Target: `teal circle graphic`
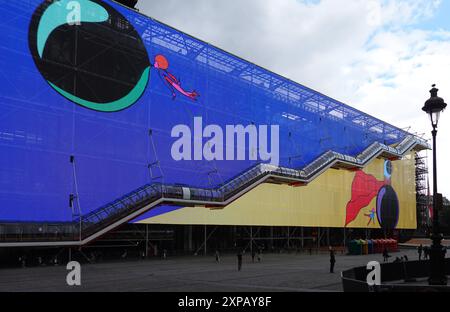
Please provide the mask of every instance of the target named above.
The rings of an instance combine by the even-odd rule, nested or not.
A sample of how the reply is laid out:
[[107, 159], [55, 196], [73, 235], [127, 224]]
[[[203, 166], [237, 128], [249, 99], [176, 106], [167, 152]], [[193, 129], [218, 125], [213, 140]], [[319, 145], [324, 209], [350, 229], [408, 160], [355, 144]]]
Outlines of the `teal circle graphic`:
[[392, 162], [388, 160], [387, 159], [384, 163], [384, 175], [386, 179], [390, 179], [392, 174]]
[[53, 1], [44, 1], [36, 10], [32, 17], [29, 29], [29, 41], [30, 51], [38, 69], [50, 86], [63, 97], [83, 107], [102, 112], [116, 112], [128, 108], [138, 101], [145, 91], [150, 77], [150, 63], [147, 51], [140, 36], [128, 20], [111, 6], [100, 0], [55, 0]]

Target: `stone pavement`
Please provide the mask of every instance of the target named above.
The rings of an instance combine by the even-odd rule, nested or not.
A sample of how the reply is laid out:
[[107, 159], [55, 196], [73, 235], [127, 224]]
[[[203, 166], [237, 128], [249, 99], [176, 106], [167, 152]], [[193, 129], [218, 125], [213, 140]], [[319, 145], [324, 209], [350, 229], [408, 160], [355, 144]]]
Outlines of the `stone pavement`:
[[[413, 247], [415, 248], [421, 245], [424, 246], [431, 246], [432, 242], [431, 239], [425, 238], [415, 238], [399, 245], [406, 247]], [[450, 247], [450, 240], [446, 239], [443, 239], [441, 242], [442, 245], [448, 248]]]
[[[340, 272], [349, 268], [357, 266], [365, 266], [370, 261], [374, 260], [382, 262], [382, 255], [350, 256], [337, 254], [337, 261], [334, 275], [329, 273], [329, 257], [327, 253], [319, 254], [264, 254], [261, 263], [251, 263], [251, 257], [248, 253], [244, 255], [242, 271], [237, 272], [237, 260], [235, 255], [229, 255], [223, 256], [220, 263], [215, 262], [214, 256], [181, 257], [164, 260], [151, 260], [112, 262], [106, 262], [82, 265], [81, 274], [82, 286], [68, 287], [66, 281], [67, 271], [64, 266], [57, 266], [5, 269], [0, 270], [0, 291], [116, 291], [159, 292], [171, 291], [176, 292], [206, 291], [217, 292], [225, 291], [240, 292], [255, 292], [332, 291], [342, 291]], [[397, 256], [408, 255], [409, 260], [417, 260], [417, 254], [416, 250], [403, 250], [398, 253], [392, 253], [391, 261]]]

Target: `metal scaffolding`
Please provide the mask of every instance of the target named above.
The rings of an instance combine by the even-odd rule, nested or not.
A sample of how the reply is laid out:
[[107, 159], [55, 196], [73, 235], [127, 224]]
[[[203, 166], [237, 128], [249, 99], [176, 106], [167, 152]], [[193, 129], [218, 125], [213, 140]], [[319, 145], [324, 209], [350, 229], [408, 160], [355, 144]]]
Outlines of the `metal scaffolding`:
[[426, 232], [426, 231], [430, 224], [429, 208], [431, 196], [430, 197], [429, 190], [428, 176], [429, 172], [428, 169], [427, 154], [419, 153], [415, 152], [415, 168], [416, 172], [415, 177], [416, 194], [417, 210], [417, 227], [419, 232]]

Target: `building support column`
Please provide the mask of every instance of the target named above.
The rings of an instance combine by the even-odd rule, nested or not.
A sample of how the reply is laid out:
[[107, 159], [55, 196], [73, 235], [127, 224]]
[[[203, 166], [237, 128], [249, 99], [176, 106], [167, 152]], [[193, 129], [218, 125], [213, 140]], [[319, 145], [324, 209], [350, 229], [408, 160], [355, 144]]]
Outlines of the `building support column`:
[[194, 250], [192, 238], [193, 226], [191, 225], [187, 225], [184, 227], [184, 231], [183, 240], [184, 240], [183, 247], [184, 251], [191, 252]]
[[327, 228], [327, 246], [330, 246], [330, 228]]
[[271, 226], [270, 229], [270, 249], [272, 252], [273, 248], [273, 226]]
[[146, 224], [145, 227], [145, 258], [148, 258], [149, 239], [149, 233], [148, 224]]
[[304, 229], [305, 228], [301, 227], [301, 246], [303, 250], [304, 248]]
[[288, 225], [287, 230], [287, 247], [289, 250], [290, 246], [290, 228]]
[[207, 251], [207, 226], [205, 223], [204, 228], [204, 254], [206, 257]]
[[250, 226], [250, 251], [252, 255], [253, 253], [253, 228], [254, 227]]
[[317, 246], [319, 252], [320, 247], [321, 233], [321, 229], [322, 228], [318, 227], [317, 236]]
[[190, 225], [188, 227], [188, 249], [190, 253], [193, 249], [193, 242], [192, 237], [193, 231], [193, 227], [194, 226]]
[[344, 226], [343, 231], [343, 243], [345, 249], [346, 246], [346, 229]]

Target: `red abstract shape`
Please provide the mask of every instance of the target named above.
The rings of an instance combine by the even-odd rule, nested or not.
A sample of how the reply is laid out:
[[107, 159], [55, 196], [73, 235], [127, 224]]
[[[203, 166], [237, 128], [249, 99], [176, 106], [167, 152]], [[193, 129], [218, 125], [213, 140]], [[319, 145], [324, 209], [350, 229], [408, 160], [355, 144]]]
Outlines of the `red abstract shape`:
[[378, 181], [374, 176], [367, 174], [361, 170], [357, 171], [352, 184], [352, 195], [351, 200], [347, 203], [346, 210], [346, 218], [345, 227], [351, 222], [356, 219], [361, 209], [369, 205], [373, 198], [376, 197], [381, 187], [385, 186], [385, 181]]
[[155, 68], [161, 69], [164, 70], [168, 69], [169, 65], [168, 60], [162, 55], [157, 55], [155, 58], [155, 62], [154, 64]]

